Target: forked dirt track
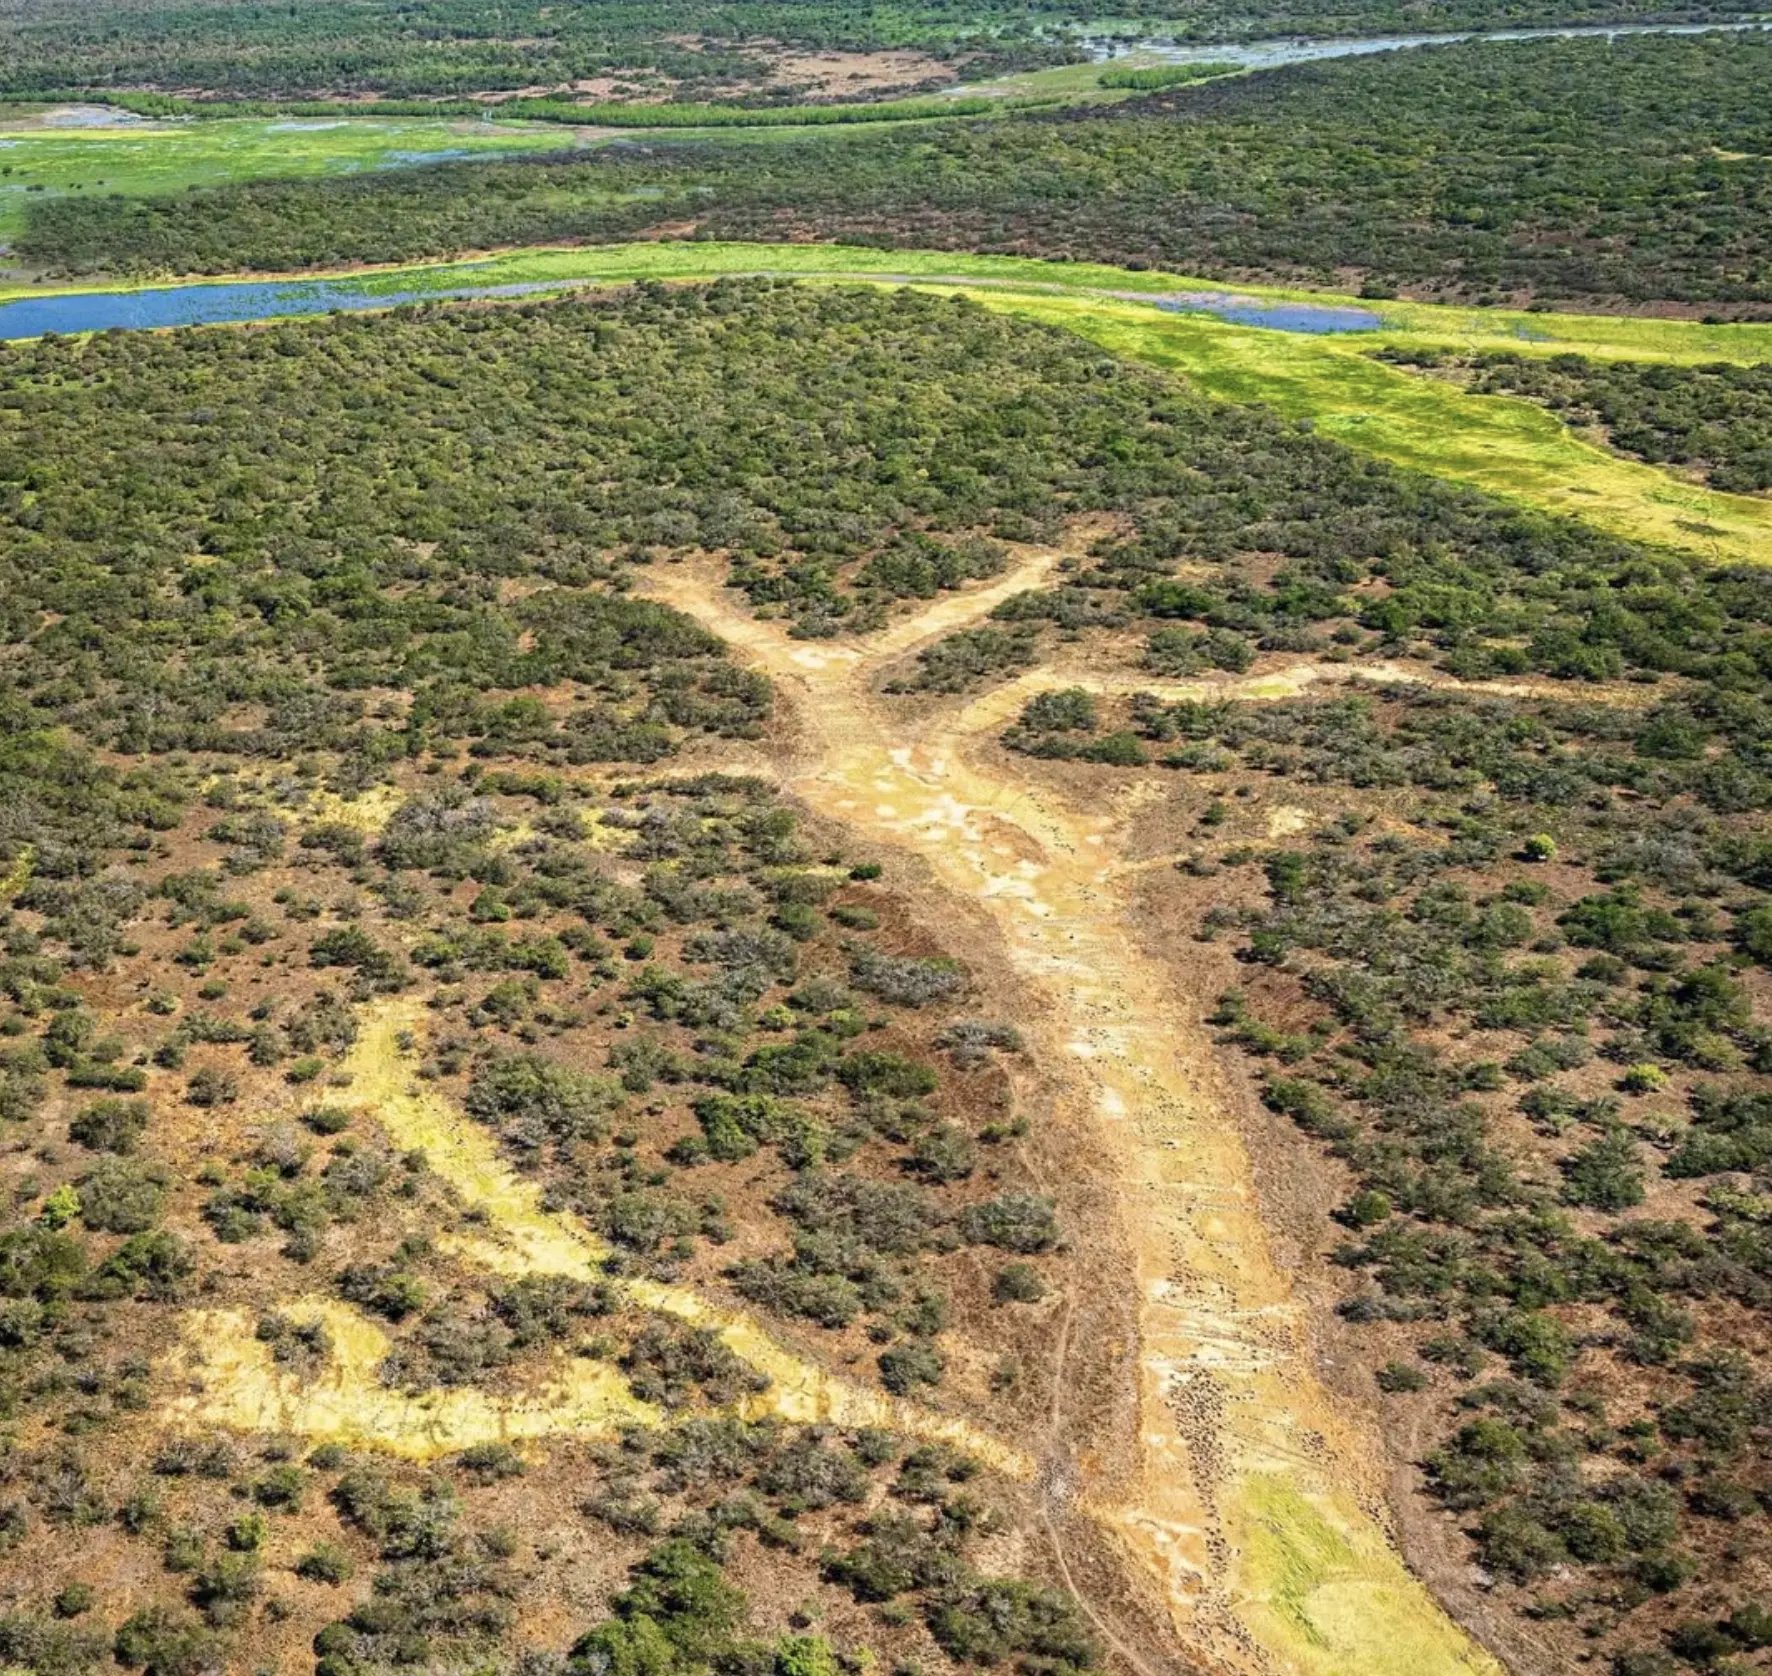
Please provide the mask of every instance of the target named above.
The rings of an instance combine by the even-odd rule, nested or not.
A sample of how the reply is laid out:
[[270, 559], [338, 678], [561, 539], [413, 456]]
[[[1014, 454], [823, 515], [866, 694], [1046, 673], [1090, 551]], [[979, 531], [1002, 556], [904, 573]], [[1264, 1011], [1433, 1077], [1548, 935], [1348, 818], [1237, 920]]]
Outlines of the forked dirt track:
[[[1261, 1219], [1235, 1096], [1174, 970], [1141, 950], [1122, 861], [1137, 794], [1076, 808], [969, 748], [1018, 709], [1033, 688], [1072, 683], [1067, 672], [1038, 672], [964, 706], [914, 716], [875, 692], [881, 673], [925, 643], [981, 617], [999, 600], [1039, 582], [1061, 555], [1044, 552], [988, 586], [943, 598], [915, 616], [855, 643], [800, 643], [734, 604], [712, 568], [677, 564], [654, 571], [647, 591], [698, 619], [776, 681], [798, 724], [774, 765], [786, 790], [859, 837], [918, 859], [959, 920], [982, 912], [1018, 987], [1027, 997], [1032, 1050], [1061, 1089], [1059, 1120], [1085, 1126], [1107, 1158], [1137, 1294], [1138, 1354], [1132, 1438], [1079, 1436], [1057, 1400], [1052, 1435], [1017, 1440], [1037, 1450], [1054, 1540], [1081, 1515], [1102, 1528], [1162, 1597], [1180, 1643], [1203, 1668], [1326, 1676], [1442, 1676], [1500, 1669], [1445, 1614], [1403, 1564], [1388, 1529], [1372, 1419], [1332, 1396], [1316, 1374], [1304, 1312]], [[1100, 690], [1159, 690], [1176, 697], [1282, 697], [1355, 671], [1310, 665], [1249, 681], [1187, 684], [1079, 680]], [[1071, 1335], [1067, 1350], [1072, 1368], [1105, 1351]], [[1150, 1669], [1101, 1623], [1128, 1663]]]
[[[935, 712], [877, 696], [880, 678], [919, 648], [1045, 578], [1063, 554], [1040, 550], [989, 586], [950, 596], [864, 641], [806, 644], [742, 613], [709, 567], [669, 566], [652, 574], [651, 594], [694, 615], [776, 680], [796, 723], [772, 754], [732, 746], [722, 757], [775, 777], [819, 816], [917, 863], [944, 924], [990, 987], [1011, 988], [1033, 1043], [1049, 1159], [1088, 1250], [1087, 1278], [1060, 1314], [1051, 1396], [1012, 1438], [883, 1393], [824, 1367], [758, 1319], [688, 1288], [629, 1280], [633, 1303], [708, 1327], [770, 1381], [743, 1413], [887, 1428], [960, 1445], [1010, 1478], [1032, 1481], [1059, 1570], [1125, 1671], [1152, 1676], [1177, 1664], [1250, 1676], [1492, 1676], [1500, 1667], [1463, 1635], [1401, 1562], [1387, 1525], [1382, 1458], [1366, 1416], [1330, 1394], [1315, 1374], [1307, 1316], [1261, 1219], [1237, 1101], [1200, 1023], [1201, 985], [1141, 945], [1133, 893], [1149, 864], [1126, 855], [1148, 781], [1078, 809], [982, 745], [1040, 688], [1076, 684], [1104, 694], [1148, 690], [1170, 700], [1281, 699], [1357, 677], [1435, 684], [1416, 667], [1301, 663], [1247, 678], [1175, 683], [1049, 666]], [[411, 1397], [381, 1384], [386, 1337], [357, 1311], [319, 1296], [286, 1300], [292, 1319], [324, 1321], [334, 1346], [327, 1368], [309, 1377], [276, 1366], [240, 1311], [192, 1310], [173, 1366], [184, 1385], [168, 1412], [184, 1424], [289, 1432], [429, 1458], [493, 1439], [609, 1435], [627, 1423], [664, 1423], [609, 1369], [563, 1360], [538, 1387], [516, 1396], [468, 1389]], [[420, 1149], [457, 1194], [475, 1229], [443, 1241], [472, 1266], [496, 1273], [601, 1274], [602, 1242], [501, 1160], [494, 1139], [413, 1072], [426, 1009], [399, 997], [366, 1008], [346, 1072], [350, 1095], [405, 1150]], [[1443, 683], [1512, 698], [1538, 687]], [[1598, 701], [1641, 702], [1636, 691], [1593, 691]]]

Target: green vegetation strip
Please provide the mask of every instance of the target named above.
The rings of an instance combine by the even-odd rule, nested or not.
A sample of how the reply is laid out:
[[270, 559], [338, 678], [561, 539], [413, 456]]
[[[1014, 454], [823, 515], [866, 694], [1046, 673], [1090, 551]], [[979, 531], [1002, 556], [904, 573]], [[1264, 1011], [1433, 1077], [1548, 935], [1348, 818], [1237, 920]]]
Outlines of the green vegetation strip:
[[1477, 394], [1371, 359], [1369, 350], [1396, 345], [1502, 346], [1537, 357], [1577, 350], [1590, 358], [1691, 364], [1772, 360], [1772, 326], [1485, 310], [1410, 303], [1363, 304], [1354, 298], [1284, 288], [1238, 288], [1255, 301], [1375, 308], [1385, 324], [1375, 332], [1304, 334], [1229, 324], [1207, 315], [1161, 312], [1155, 299], [1218, 289], [1196, 278], [1089, 264], [823, 246], [661, 242], [596, 248], [515, 251], [484, 262], [386, 270], [360, 276], [364, 289], [389, 295], [511, 284], [578, 284], [771, 273], [834, 281], [849, 279], [951, 285], [995, 309], [1064, 326], [1112, 352], [1179, 372], [1220, 398], [1267, 403], [1377, 457], [1598, 524], [1617, 533], [1666, 543], [1724, 561], [1772, 557], [1772, 501], [1711, 490], [1588, 443], [1536, 402]]

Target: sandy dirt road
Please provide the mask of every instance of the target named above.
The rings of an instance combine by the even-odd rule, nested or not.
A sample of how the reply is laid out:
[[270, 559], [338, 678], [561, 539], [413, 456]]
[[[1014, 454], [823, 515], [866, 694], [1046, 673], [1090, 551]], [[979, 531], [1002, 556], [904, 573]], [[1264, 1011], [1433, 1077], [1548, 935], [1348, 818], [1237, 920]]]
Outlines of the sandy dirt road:
[[[988, 915], [1016, 980], [1033, 999], [1034, 1048], [1066, 1088], [1067, 1119], [1095, 1126], [1111, 1159], [1138, 1300], [1139, 1382], [1132, 1472], [1099, 1477], [1089, 1463], [1103, 1453], [1059, 1426], [1046, 1442], [1041, 1481], [1056, 1510], [1089, 1515], [1160, 1590], [1179, 1638], [1203, 1667], [1344, 1676], [1438, 1676], [1500, 1669], [1443, 1612], [1403, 1564], [1387, 1528], [1372, 1418], [1333, 1398], [1316, 1374], [1300, 1303], [1260, 1217], [1234, 1098], [1199, 1019], [1178, 1003], [1173, 972], [1139, 948], [1119, 867], [1134, 807], [1127, 799], [1078, 809], [992, 765], [977, 744], [1039, 685], [1065, 685], [1065, 676], [1037, 673], [968, 705], [914, 718], [875, 691], [881, 673], [926, 642], [979, 619], [1007, 595], [1040, 583], [1062, 555], [1035, 553], [992, 584], [942, 598], [915, 616], [855, 642], [803, 642], [747, 615], [711, 567], [679, 564], [654, 571], [647, 592], [697, 618], [773, 679], [793, 711], [794, 737], [774, 766], [786, 790], [862, 839], [918, 857], [937, 886]], [[1221, 696], [1280, 697], [1348, 671], [1311, 666], [1284, 677], [1210, 687]]]

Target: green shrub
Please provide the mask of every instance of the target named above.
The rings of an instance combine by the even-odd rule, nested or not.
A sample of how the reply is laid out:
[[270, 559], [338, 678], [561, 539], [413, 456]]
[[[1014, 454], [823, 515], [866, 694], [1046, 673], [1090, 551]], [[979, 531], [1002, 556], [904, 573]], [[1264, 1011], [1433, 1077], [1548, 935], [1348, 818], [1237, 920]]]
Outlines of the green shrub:
[[993, 1299], [999, 1303], [1034, 1303], [1044, 1298], [1047, 1288], [1038, 1271], [1027, 1263], [1010, 1263], [998, 1271], [993, 1282]]
[[324, 1540], [315, 1544], [298, 1559], [295, 1566], [296, 1574], [306, 1580], [337, 1586], [349, 1580], [353, 1571], [349, 1557], [339, 1545]]
[[79, 1206], [82, 1219], [92, 1229], [121, 1234], [140, 1234], [156, 1226], [164, 1213], [171, 1176], [164, 1166], [156, 1162], [140, 1162], [119, 1158], [104, 1159], [79, 1179]]
[[989, 1245], [1020, 1254], [1032, 1254], [1050, 1250], [1057, 1242], [1058, 1233], [1052, 1201], [1040, 1196], [1022, 1193], [1009, 1193], [967, 1208], [961, 1215], [961, 1228], [967, 1239], [973, 1243]]
[[893, 1347], [881, 1353], [878, 1362], [881, 1379], [887, 1390], [896, 1395], [911, 1395], [920, 1385], [939, 1385], [945, 1372], [946, 1360], [942, 1353], [930, 1344], [911, 1343]]
[[134, 1152], [149, 1123], [149, 1109], [146, 1102], [106, 1098], [84, 1108], [69, 1122], [69, 1137], [90, 1150], [126, 1155]]
[[613, 1080], [593, 1076], [533, 1053], [499, 1054], [476, 1066], [464, 1103], [474, 1118], [497, 1129], [502, 1138], [519, 1152], [533, 1155], [549, 1144], [600, 1140], [606, 1134], [610, 1117], [621, 1105], [621, 1089]]

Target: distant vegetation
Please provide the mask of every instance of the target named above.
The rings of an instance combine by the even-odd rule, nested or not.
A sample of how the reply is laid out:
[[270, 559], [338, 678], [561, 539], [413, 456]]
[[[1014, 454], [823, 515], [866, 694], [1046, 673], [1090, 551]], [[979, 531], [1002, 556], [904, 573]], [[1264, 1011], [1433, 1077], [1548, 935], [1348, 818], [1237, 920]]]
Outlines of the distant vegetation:
[[1649, 462], [1690, 467], [1717, 489], [1743, 494], [1772, 491], [1772, 366], [1718, 363], [1691, 367], [1590, 360], [1570, 353], [1538, 358], [1505, 350], [1473, 356], [1437, 349], [1379, 351], [1379, 358], [1450, 378], [1479, 393], [1521, 396], [1545, 404], [1572, 426], [1599, 429], [1612, 447]]
[[608, 149], [571, 163], [480, 164], [329, 183], [245, 185], [150, 202], [56, 200], [36, 207], [18, 247], [22, 257], [59, 270], [201, 271], [396, 259], [563, 238], [622, 239], [653, 225], [691, 221], [710, 236], [780, 238], [784, 232], [863, 243], [1072, 257], [1219, 275], [1343, 283], [1351, 269], [1378, 295], [1401, 287], [1428, 297], [1563, 302], [1664, 299], [1752, 313], [1772, 307], [1772, 150], [1762, 93], [1772, 75], [1772, 38], [1752, 35], [1475, 45], [1317, 63], [1175, 90], [1111, 109], [871, 133], [865, 142], [808, 137], [792, 148], [690, 141]]
[[782, 48], [866, 51], [908, 46], [966, 61], [972, 75], [1056, 63], [1075, 57], [1074, 48], [1041, 39], [1026, 9], [1000, 0], [981, 0], [962, 15], [929, 0], [884, 12], [846, 0], [689, 0], [623, 0], [618, 4], [562, 8], [531, 0], [491, 9], [472, 0], [424, 0], [416, 7], [379, 0], [329, 0], [324, 6], [269, 9], [232, 0], [113, 0], [100, 11], [80, 0], [0, 7], [0, 92], [17, 94], [83, 88], [190, 89], [231, 97], [295, 97], [364, 92], [401, 96], [448, 95], [613, 77], [644, 93], [663, 79], [697, 97], [753, 96]]
[[[1316, 0], [1209, 0], [1185, 8], [1175, 0], [1130, 0], [1112, 7], [1115, 19], [1148, 20], [1149, 33], [1197, 42], [1284, 37], [1362, 36], [1575, 25], [1649, 22], [1704, 23], [1764, 15], [1751, 6], [1726, 0], [1719, 4], [1662, 5], [1653, 0], [1552, 0], [1547, 6], [1523, 0]], [[1117, 22], [1115, 34], [1133, 33]]]
[[[196, 185], [397, 168], [440, 157], [454, 159], [500, 151], [506, 154], [555, 152], [572, 139], [556, 129], [527, 125], [483, 123], [463, 124], [425, 118], [314, 122], [292, 126], [289, 120], [259, 119], [171, 123], [148, 135], [120, 126], [101, 133], [44, 127], [10, 133], [0, 155], [0, 243], [7, 246], [45, 195], [179, 194]], [[0, 123], [13, 121], [18, 107], [0, 104]]]
[[[1080, 33], [1100, 33], [1101, 7], [1078, 0], [1046, 0], [1032, 7], [1005, 0], [970, 0], [962, 9], [930, 0], [884, 7], [845, 0], [639, 0], [567, 8], [531, 0], [489, 9], [473, 0], [327, 0], [326, 4], [274, 9], [233, 0], [68, 0], [15, 0], [0, 8], [0, 93], [31, 94], [69, 90], [190, 88], [227, 97], [308, 97], [328, 94], [449, 95], [609, 78], [641, 94], [669, 84], [690, 97], [755, 98], [784, 49], [866, 52], [909, 47], [946, 60], [969, 77], [1074, 61]], [[1318, 0], [1127, 1], [1112, 7], [1114, 37], [1132, 42], [1150, 35], [1202, 42], [1278, 35], [1352, 35], [1642, 19], [1703, 20], [1753, 14], [1751, 4], [1664, 5], [1648, 0], [1561, 0], [1546, 9], [1514, 0], [1355, 0], [1338, 6]]]
[[[1077, 47], [1044, 31], [1091, 12], [1060, 6], [1044, 17], [1004, 0], [979, 0], [959, 12], [934, 0], [881, 9], [849, 0], [701, 0], [620, 0], [620, 4], [562, 7], [532, 0], [490, 8], [471, 0], [426, 0], [410, 6], [387, 0], [330, 0], [322, 7], [268, 9], [236, 0], [110, 0], [100, 11], [83, 0], [0, 6], [0, 95], [100, 89], [194, 90], [206, 97], [451, 96], [606, 79], [635, 96], [655, 96], [662, 86], [698, 100], [794, 97], [796, 85], [775, 71], [783, 51], [874, 51], [913, 47], [971, 78], [1074, 61]], [[796, 90], [827, 95], [810, 82]]]

